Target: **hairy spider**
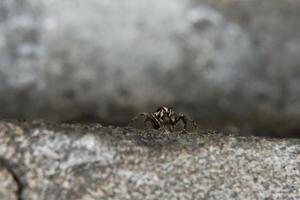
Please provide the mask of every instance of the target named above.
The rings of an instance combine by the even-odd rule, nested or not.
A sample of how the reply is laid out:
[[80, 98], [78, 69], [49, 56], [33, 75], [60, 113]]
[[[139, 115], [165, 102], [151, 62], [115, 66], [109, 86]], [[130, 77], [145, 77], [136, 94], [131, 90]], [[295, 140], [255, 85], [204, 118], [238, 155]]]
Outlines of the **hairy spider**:
[[161, 106], [153, 113], [149, 113], [143, 112], [139, 114], [133, 118], [132, 119], [129, 124], [130, 124], [139, 119], [139, 117], [144, 117], [144, 123], [145, 127], [149, 122], [151, 124], [152, 128], [157, 129], [161, 129], [168, 130], [172, 132], [175, 128], [175, 126], [180, 120], [183, 122], [184, 126], [184, 131], [187, 127], [187, 125], [188, 121], [192, 122], [194, 127], [197, 127], [197, 124], [190, 118], [182, 114], [177, 115], [175, 111], [171, 108], [165, 106]]

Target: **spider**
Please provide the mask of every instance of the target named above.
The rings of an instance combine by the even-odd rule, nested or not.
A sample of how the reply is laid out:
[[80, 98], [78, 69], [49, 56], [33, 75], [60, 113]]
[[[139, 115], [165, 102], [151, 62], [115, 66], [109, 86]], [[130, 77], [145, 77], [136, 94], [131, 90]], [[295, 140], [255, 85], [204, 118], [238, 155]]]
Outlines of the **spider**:
[[150, 123], [153, 129], [161, 129], [168, 130], [172, 132], [175, 128], [175, 126], [180, 120], [183, 122], [184, 126], [184, 130], [186, 130], [188, 121], [192, 122], [194, 127], [196, 128], [197, 124], [190, 118], [182, 114], [177, 115], [175, 111], [171, 108], [165, 106], [161, 106], [153, 113], [142, 112], [133, 118], [132, 119], [129, 124], [131, 124], [135, 121], [139, 119], [140, 117], [144, 117], [144, 125], [147, 126], [147, 123]]

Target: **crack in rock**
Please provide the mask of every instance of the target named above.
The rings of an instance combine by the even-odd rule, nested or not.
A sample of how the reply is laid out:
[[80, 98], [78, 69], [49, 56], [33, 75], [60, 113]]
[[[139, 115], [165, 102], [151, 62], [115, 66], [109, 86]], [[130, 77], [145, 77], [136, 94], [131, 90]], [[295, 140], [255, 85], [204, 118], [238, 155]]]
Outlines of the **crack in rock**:
[[[0, 168], [4, 168], [9, 174], [13, 180], [14, 184], [16, 184], [16, 188], [13, 189], [13, 190], [15, 194], [16, 200], [23, 200], [22, 196], [22, 192], [24, 187], [24, 185], [19, 177], [19, 175], [15, 172], [14, 168], [9, 162], [4, 159], [0, 157]], [[0, 184], [1, 184], [3, 188], [3, 186], [2, 184], [4, 183], [0, 176], [0, 178]], [[13, 198], [14, 197], [10, 196], [9, 200], [13, 200]], [[3, 172], [0, 172], [1, 173], [0, 175], [4, 175]], [[10, 188], [4, 188], [8, 190]], [[9, 187], [14, 187], [12, 186], [11, 186]], [[9, 192], [7, 191], [6, 191], [4, 192]]]

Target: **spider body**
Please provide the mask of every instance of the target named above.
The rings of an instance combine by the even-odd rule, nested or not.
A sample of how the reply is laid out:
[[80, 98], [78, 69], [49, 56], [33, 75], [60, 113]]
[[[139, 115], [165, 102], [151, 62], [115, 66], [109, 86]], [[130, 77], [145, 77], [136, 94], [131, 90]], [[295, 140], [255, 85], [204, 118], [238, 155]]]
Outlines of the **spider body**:
[[187, 128], [187, 122], [189, 121], [193, 123], [194, 127], [197, 127], [197, 124], [190, 118], [182, 114], [178, 114], [171, 108], [164, 106], [160, 106], [155, 112], [151, 113], [147, 113], [145, 112], [141, 113], [135, 117], [129, 122], [132, 123], [141, 117], [144, 117], [144, 124], [146, 127], [149, 123], [153, 129], [162, 129], [166, 130], [173, 131], [176, 125], [179, 121], [182, 121], [185, 129]]

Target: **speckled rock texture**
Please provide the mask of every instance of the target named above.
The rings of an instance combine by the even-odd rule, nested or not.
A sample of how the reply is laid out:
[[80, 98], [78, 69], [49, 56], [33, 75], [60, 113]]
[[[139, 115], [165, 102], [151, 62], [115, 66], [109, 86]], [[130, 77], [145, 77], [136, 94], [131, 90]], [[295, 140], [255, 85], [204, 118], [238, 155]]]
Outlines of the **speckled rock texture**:
[[8, 166], [3, 166], [3, 163], [0, 163], [0, 199], [3, 200], [18, 200], [19, 192], [18, 193], [19, 186], [17, 182], [15, 180], [12, 171], [8, 171]]
[[[244, 137], [210, 131], [203, 131], [163, 133], [158, 131], [146, 130], [140, 130], [128, 127], [104, 127], [99, 124], [81, 125], [49, 125], [40, 123], [0, 122], [0, 158], [8, 169], [0, 168], [0, 185], [7, 187], [7, 191], [1, 187], [0, 195], [7, 194], [18, 190], [19, 199], [29, 200], [86, 199], [245, 199], [300, 199], [300, 139], [272, 139], [252, 137]], [[18, 182], [17, 189], [14, 180]], [[12, 172], [11, 176], [6, 172]]]

